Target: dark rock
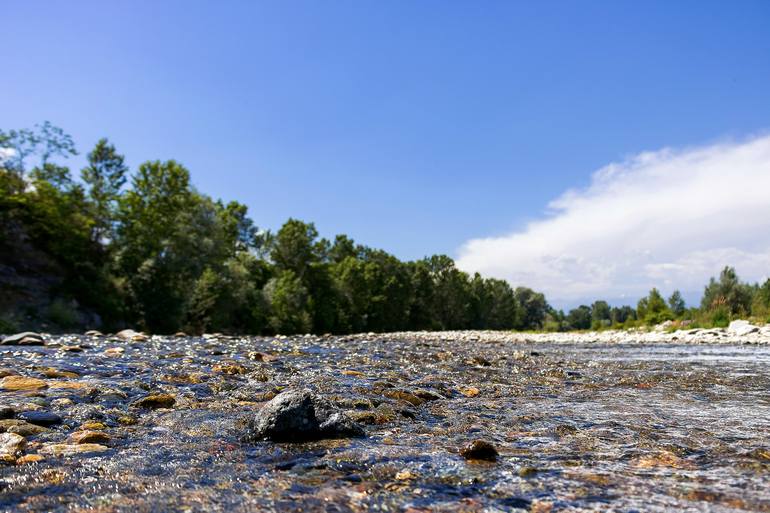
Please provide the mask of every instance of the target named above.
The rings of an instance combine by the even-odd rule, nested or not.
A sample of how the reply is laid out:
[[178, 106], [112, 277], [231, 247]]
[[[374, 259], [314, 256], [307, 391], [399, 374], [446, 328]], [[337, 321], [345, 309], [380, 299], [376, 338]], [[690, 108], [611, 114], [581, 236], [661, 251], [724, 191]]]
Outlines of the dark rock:
[[498, 453], [494, 446], [489, 442], [481, 440], [475, 440], [461, 449], [460, 453], [465, 459], [472, 460], [496, 461]]
[[25, 411], [17, 414], [17, 418], [32, 424], [43, 426], [50, 426], [58, 424], [62, 422], [61, 417], [53, 413], [44, 411]]
[[44, 345], [44, 340], [40, 334], [32, 332], [24, 332], [7, 336], [0, 341], [0, 345]]
[[8, 419], [13, 418], [15, 414], [15, 410], [11, 407], [7, 406], [0, 406], [0, 419]]
[[250, 426], [249, 439], [294, 442], [332, 438], [360, 437], [365, 436], [365, 431], [330, 402], [306, 389], [285, 391], [271, 400], [260, 410]]

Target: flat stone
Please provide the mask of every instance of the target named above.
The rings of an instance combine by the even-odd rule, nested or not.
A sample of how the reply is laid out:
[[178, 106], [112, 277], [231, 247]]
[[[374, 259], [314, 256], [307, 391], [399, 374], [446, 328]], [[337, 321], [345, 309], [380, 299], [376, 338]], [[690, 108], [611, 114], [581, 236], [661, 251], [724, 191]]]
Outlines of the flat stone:
[[81, 425], [79, 429], [92, 431], [97, 430], [103, 430], [107, 428], [107, 427], [104, 423], [96, 421], [88, 421]]
[[47, 387], [47, 384], [44, 380], [35, 378], [19, 376], [6, 376], [0, 380], [0, 389], [10, 391], [26, 391], [43, 389]]
[[25, 464], [36, 463], [41, 461], [45, 459], [42, 455], [36, 454], [28, 454], [20, 457], [16, 460], [16, 464]]
[[76, 378], [80, 375], [77, 372], [69, 370], [63, 370], [50, 367], [43, 370], [44, 375], [49, 378]]
[[44, 345], [43, 337], [40, 334], [32, 332], [23, 332], [7, 336], [0, 341], [0, 345]]
[[34, 436], [48, 431], [47, 428], [29, 423], [25, 421], [17, 419], [6, 419], [4, 420], [0, 420], [0, 432], [15, 433], [24, 436]]
[[17, 414], [17, 418], [29, 423], [45, 427], [60, 424], [62, 421], [61, 417], [53, 413], [44, 411], [28, 411]]
[[266, 404], [257, 414], [250, 426], [249, 438], [259, 440], [267, 440], [287, 442], [297, 442], [330, 438], [365, 437], [363, 428], [350, 419], [327, 400], [306, 389], [304, 390], [289, 390], [281, 393]]
[[63, 389], [78, 390], [82, 389], [89, 388], [89, 384], [87, 383], [75, 381], [54, 381], [47, 383], [51, 389]]
[[107, 451], [109, 448], [103, 445], [91, 443], [76, 444], [56, 443], [51, 444], [46, 444], [39, 448], [38, 452], [43, 455], [60, 456], [69, 456], [87, 453], [97, 453]]

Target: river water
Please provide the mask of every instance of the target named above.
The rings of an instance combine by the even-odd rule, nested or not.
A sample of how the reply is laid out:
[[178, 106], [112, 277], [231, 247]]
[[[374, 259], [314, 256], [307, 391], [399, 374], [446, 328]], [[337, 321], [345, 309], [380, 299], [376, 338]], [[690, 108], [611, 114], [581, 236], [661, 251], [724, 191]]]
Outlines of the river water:
[[[107, 337], [48, 337], [48, 346], [0, 346], [0, 376], [6, 375], [0, 385], [0, 406], [10, 406], [19, 416], [23, 411], [53, 412], [63, 421], [27, 438], [26, 447], [0, 467], [0, 511], [464, 511], [646, 511], [770, 511], [770, 346], [690, 345], [520, 344], [437, 340], [417, 335], [381, 336], [371, 335], [343, 337], [245, 338], [215, 337], [155, 337], [130, 343]], [[297, 444], [246, 441], [246, 423], [276, 392], [292, 387], [310, 388], [333, 401], [365, 427], [368, 437]], [[492, 442], [500, 453], [497, 462], [465, 460], [457, 449], [476, 439]], [[79, 452], [74, 441], [82, 431], [102, 433], [86, 452]], [[23, 390], [14, 375], [39, 379]], [[140, 399], [159, 394], [173, 398], [173, 403]]]

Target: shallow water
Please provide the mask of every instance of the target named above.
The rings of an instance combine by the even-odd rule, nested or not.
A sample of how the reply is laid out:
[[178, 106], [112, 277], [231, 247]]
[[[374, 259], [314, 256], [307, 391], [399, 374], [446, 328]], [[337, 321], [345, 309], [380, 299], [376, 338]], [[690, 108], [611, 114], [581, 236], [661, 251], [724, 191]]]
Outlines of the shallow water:
[[[156, 337], [139, 343], [96, 337], [52, 337], [46, 347], [0, 347], [0, 368], [45, 380], [49, 387], [34, 391], [0, 391], [0, 405], [55, 412], [64, 423], [29, 439], [25, 454], [44, 452], [46, 444], [67, 442], [71, 434], [88, 421], [99, 420], [110, 438], [107, 451], [69, 456], [46, 456], [41, 462], [0, 466], [0, 509], [10, 511], [588, 511], [770, 511], [770, 346], [532, 344], [432, 341], [418, 336], [366, 336], [345, 337], [249, 338]], [[309, 387], [330, 398], [366, 426], [366, 439], [293, 444], [243, 441], [246, 421], [279, 390], [295, 386]], [[501, 453], [496, 463], [465, 461], [457, 449], [475, 438], [491, 441]], [[138, 409], [132, 402], [153, 392], [173, 393], [177, 401], [171, 409]], [[46, 377], [49, 368], [72, 372], [71, 377]], [[56, 344], [81, 345], [82, 352], [65, 351]]]

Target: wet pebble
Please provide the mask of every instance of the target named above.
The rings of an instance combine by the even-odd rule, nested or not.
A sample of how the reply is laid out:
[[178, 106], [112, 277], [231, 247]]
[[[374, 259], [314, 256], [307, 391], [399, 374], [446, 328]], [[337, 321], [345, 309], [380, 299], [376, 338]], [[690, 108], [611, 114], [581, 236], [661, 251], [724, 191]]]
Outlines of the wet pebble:
[[496, 461], [498, 456], [498, 452], [492, 443], [482, 440], [474, 440], [474, 441], [463, 447], [459, 451], [461, 456], [468, 460], [473, 460]]
[[70, 436], [70, 440], [75, 443], [80, 444], [92, 443], [105, 444], [111, 440], [110, 436], [101, 431], [85, 430], [75, 432]]
[[60, 416], [50, 412], [44, 411], [25, 411], [17, 414], [17, 418], [26, 422], [37, 425], [46, 427], [59, 424], [63, 421]]
[[11, 375], [0, 379], [0, 389], [10, 391], [26, 391], [37, 390], [45, 388], [49, 385], [44, 380], [36, 378]]
[[15, 433], [7, 433], [0, 433], [0, 461], [12, 462], [15, 461], [15, 456], [25, 447], [26, 443], [25, 437]]
[[133, 403], [133, 406], [146, 409], [170, 408], [174, 406], [176, 400], [174, 396], [169, 394], [151, 394], [139, 399]]
[[24, 436], [34, 436], [46, 432], [47, 428], [17, 419], [7, 419], [3, 420], [0, 420], [0, 432], [4, 432], [15, 433]]

